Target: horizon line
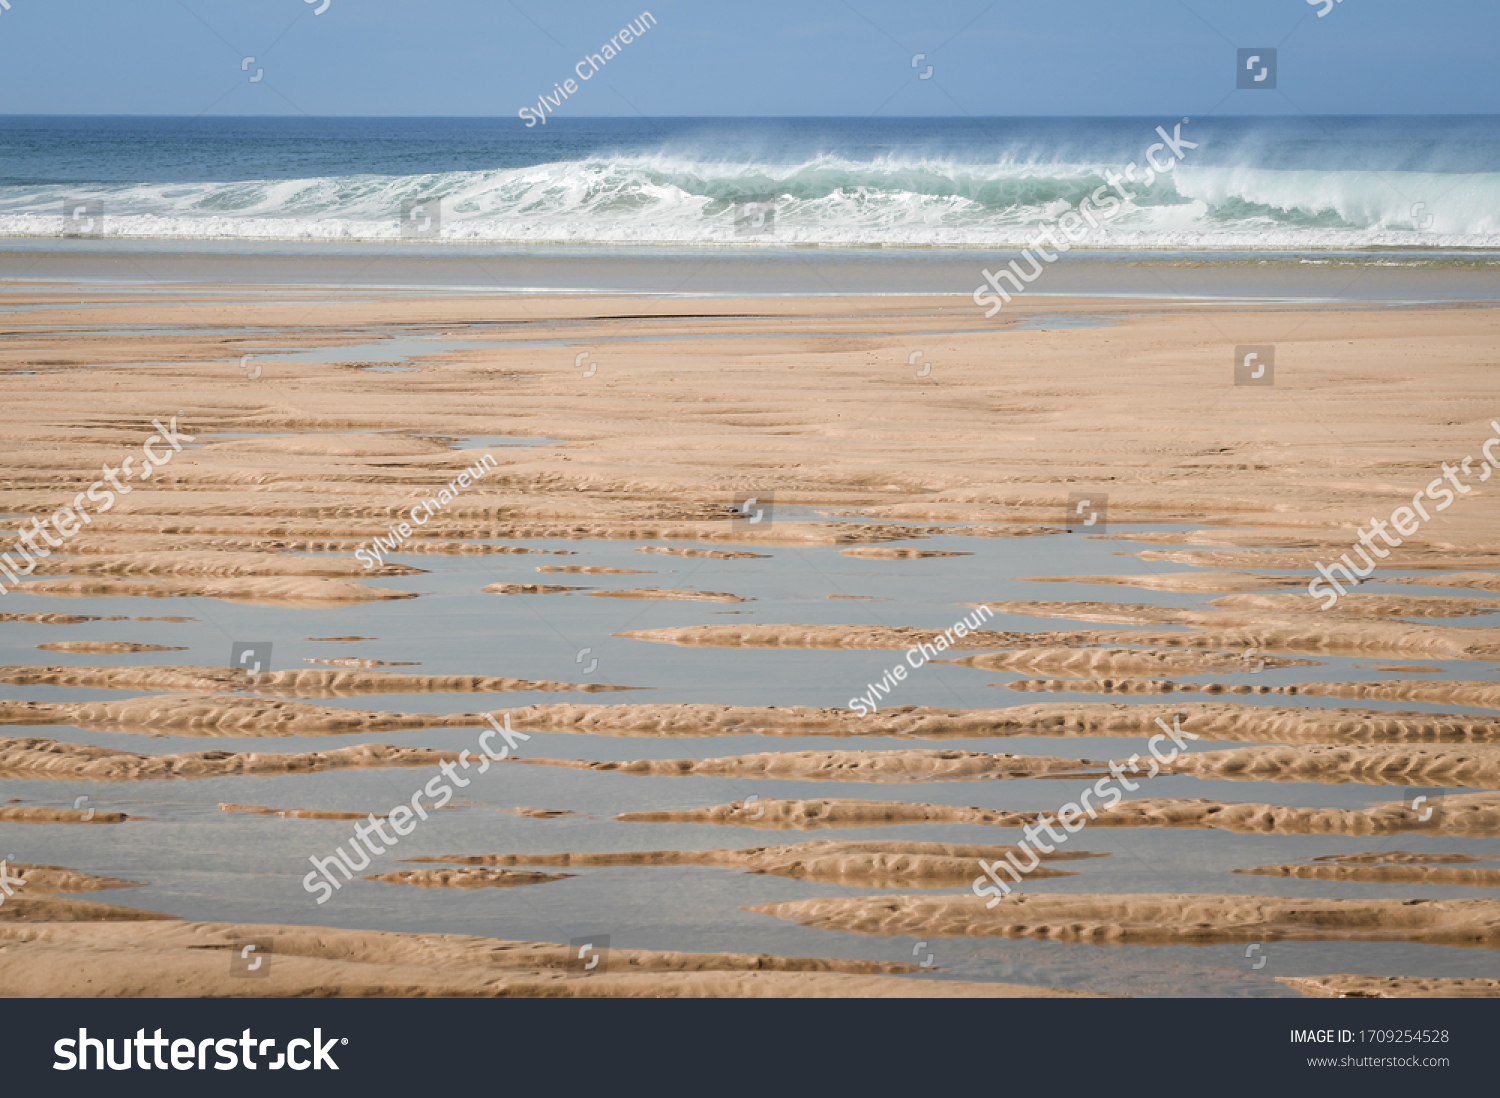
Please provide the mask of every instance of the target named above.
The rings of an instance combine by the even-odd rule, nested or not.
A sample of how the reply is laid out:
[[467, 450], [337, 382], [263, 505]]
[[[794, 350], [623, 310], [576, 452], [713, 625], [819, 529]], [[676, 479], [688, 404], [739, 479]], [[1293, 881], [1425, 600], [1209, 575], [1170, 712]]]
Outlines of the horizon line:
[[[1158, 116], [1151, 113], [1112, 114], [1051, 114], [979, 115], [892, 115], [888, 116], [799, 114], [795, 115], [608, 115], [550, 116], [549, 123], [628, 120], [655, 121], [736, 121], [740, 120], [783, 121], [812, 120], [873, 122], [877, 121], [948, 120], [984, 121], [1030, 119], [1147, 119]], [[529, 129], [515, 115], [375, 114], [342, 114], [314, 115], [303, 113], [253, 114], [91, 113], [40, 112], [0, 113], [0, 119], [29, 118], [160, 118], [196, 120], [201, 119], [302, 119], [306, 120], [411, 119], [496, 121], [513, 119], [520, 129]], [[1358, 112], [1340, 112], [1316, 114], [1288, 111], [1274, 114], [1218, 114], [1201, 117], [1223, 119], [1345, 118], [1500, 118], [1500, 112], [1382, 113]], [[1175, 115], [1176, 111], [1158, 112]]]

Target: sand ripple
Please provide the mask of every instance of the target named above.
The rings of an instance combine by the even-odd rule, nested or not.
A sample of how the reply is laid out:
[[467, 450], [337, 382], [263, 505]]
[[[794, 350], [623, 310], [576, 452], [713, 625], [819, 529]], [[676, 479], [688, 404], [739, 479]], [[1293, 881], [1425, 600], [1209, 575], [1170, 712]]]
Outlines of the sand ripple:
[[764, 904], [745, 909], [815, 928], [873, 935], [982, 936], [1112, 944], [1179, 945], [1288, 941], [1401, 941], [1500, 949], [1500, 900], [1382, 900], [1216, 895], [1086, 895], [1013, 893], [989, 909], [984, 898], [968, 895], [847, 897]]
[[1322, 976], [1274, 977], [1277, 981], [1313, 997], [1334, 998], [1500, 998], [1500, 980], [1484, 978], [1403, 976], [1375, 976], [1342, 974]]
[[[919, 971], [917, 965], [837, 958], [797, 958], [761, 954], [661, 952], [614, 948], [603, 971], [586, 976], [575, 971], [576, 955], [564, 944], [510, 941], [450, 934], [406, 934], [314, 927], [170, 921], [133, 923], [128, 929], [88, 923], [0, 924], [0, 945], [8, 946], [0, 973], [0, 996], [151, 997], [607, 997], [931, 997], [1068, 998], [1094, 996], [1025, 985], [908, 979], [900, 975]], [[229, 952], [245, 938], [269, 938], [274, 962], [264, 979], [230, 978]]]
[[62, 704], [0, 701], [0, 724], [37, 725], [67, 724], [92, 730], [151, 735], [166, 733], [190, 736], [264, 737], [369, 734], [397, 730], [484, 726], [483, 714], [440, 715], [359, 710], [317, 706], [297, 701], [236, 695], [154, 695], [115, 701]]
[[1237, 874], [1276, 876], [1300, 879], [1442, 886], [1461, 886], [1500, 887], [1500, 869], [1463, 867], [1446, 865], [1376, 864], [1325, 864], [1306, 864], [1275, 865], [1233, 870]]
[[[295, 819], [340, 820], [367, 820], [372, 813], [327, 811], [310, 809], [291, 808], [281, 809], [262, 806], [221, 803], [217, 806], [221, 811], [233, 813], [259, 815]], [[386, 818], [382, 813], [377, 818]]]
[[587, 566], [576, 565], [572, 566], [540, 566], [535, 569], [540, 573], [597, 574], [653, 574], [646, 571], [632, 569], [595, 566]]
[[1152, 735], [1160, 732], [1159, 720], [1207, 741], [1350, 743], [1481, 742], [1500, 741], [1500, 723], [1490, 718], [1421, 713], [1235, 705], [1231, 703], [1195, 702], [1164, 705], [1105, 703], [1084, 705], [1051, 703], [986, 710], [952, 710], [924, 707], [899, 707], [864, 717], [843, 708], [724, 706], [706, 704], [589, 706], [564, 704], [531, 706], [511, 711], [516, 726], [531, 730], [634, 737], [700, 737], [753, 734], [777, 736], [817, 735], [938, 740], [1035, 736], [1060, 738]]
[[34, 574], [82, 576], [155, 577], [245, 577], [268, 576], [325, 577], [349, 579], [420, 574], [425, 570], [397, 564], [384, 564], [368, 570], [353, 555], [325, 555], [317, 556], [229, 551], [211, 552], [183, 550], [178, 548], [119, 555], [102, 554], [76, 557], [52, 557], [39, 562]]
[[[992, 602], [985, 604], [998, 614], [1028, 615], [1070, 620], [1142, 626], [1174, 625], [1192, 628], [1192, 633], [1161, 633], [1142, 630], [1125, 633], [1098, 632], [1086, 635], [1089, 643], [1230, 650], [1256, 648], [1264, 652], [1297, 655], [1339, 655], [1387, 658], [1460, 659], [1500, 659], [1500, 628], [1423, 625], [1331, 611], [1321, 613], [1309, 598], [1304, 612], [1217, 608], [1213, 610], [1192, 610], [1145, 605], [1090, 602]], [[1244, 599], [1284, 598], [1290, 596], [1238, 596]]]
[[902, 547], [873, 546], [875, 547], [855, 547], [838, 550], [841, 555], [861, 559], [891, 560], [924, 559], [975, 555], [971, 553]]
[[[1400, 800], [1368, 809], [1306, 808], [1256, 803], [1229, 803], [1203, 799], [1135, 799], [1099, 813], [1089, 827], [1207, 828], [1238, 833], [1380, 835], [1410, 832], [1446, 835], [1500, 835], [1500, 793], [1479, 793], [1442, 796], [1439, 813], [1425, 813]], [[987, 825], [1018, 828], [1037, 822], [1042, 813], [906, 802], [830, 798], [814, 800], [748, 800], [699, 809], [629, 813], [616, 818], [626, 822], [699, 823], [749, 827], [770, 830], [807, 830], [929, 823]]]
[[[23, 927], [15, 924], [94, 923], [134, 922], [173, 919], [170, 915], [121, 906], [57, 896], [53, 893], [73, 893], [139, 887], [140, 882], [83, 873], [63, 867], [7, 861], [7, 875], [25, 881], [23, 886], [8, 886], [15, 891], [0, 906], [0, 942]], [[6, 964], [0, 966], [0, 972], [9, 966], [16, 951], [0, 949], [6, 956]]]
[[1492, 746], [1438, 747], [1361, 747], [1305, 746], [1245, 748], [1225, 751], [1191, 753], [1179, 757], [1172, 765], [1175, 772], [1228, 780], [1457, 787], [1500, 790], [1500, 749]]
[[0, 823], [61, 824], [114, 824], [126, 822], [130, 817], [124, 813], [93, 810], [55, 808], [39, 806], [0, 805]]
[[37, 650], [84, 654], [116, 654], [150, 652], [187, 651], [187, 648], [132, 642], [71, 641], [46, 643], [36, 646]]
[[1023, 827], [1037, 816], [989, 809], [903, 802], [847, 799], [788, 800], [758, 798], [698, 809], [625, 813], [615, 818], [622, 822], [659, 823], [698, 823], [748, 827], [766, 830], [810, 830], [927, 823], [953, 823]]
[[[1186, 675], [1214, 672], [1249, 672], [1257, 666], [1257, 660], [1247, 660], [1242, 652], [1219, 652], [1176, 649], [1160, 650], [1116, 647], [1090, 648], [1040, 647], [976, 655], [946, 662], [988, 670], [1067, 677], [1135, 675], [1139, 674]], [[1261, 670], [1320, 666], [1319, 662], [1271, 656], [1258, 657]]]
[[736, 559], [770, 559], [770, 555], [746, 552], [709, 550], [695, 548], [647, 546], [635, 548], [637, 552], [651, 554], [668, 555], [689, 558], [699, 558], [725, 560]]
[[[1481, 681], [1426, 681], [1396, 680], [1376, 682], [1308, 683], [1275, 686], [1262, 684], [1185, 683], [1168, 680], [1129, 679], [1052, 679], [1048, 680], [1024, 680], [1003, 684], [1009, 689], [1021, 692], [1060, 692], [1122, 694], [1161, 694], [1186, 693], [1328, 697], [1411, 702], [1479, 708], [1500, 709], [1500, 683]], [[1409, 672], [1436, 671], [1440, 668], [1405, 668]]]
[[[564, 866], [569, 867], [704, 866], [742, 869], [754, 873], [868, 887], [943, 887], [970, 883], [976, 874], [976, 859], [997, 860], [1022, 851], [1016, 846], [887, 841], [844, 842], [816, 841], [783, 846], [689, 851], [671, 850], [531, 855], [462, 855], [408, 859], [414, 862], [438, 862], [467, 866]], [[1055, 852], [1041, 857], [1044, 862], [1104, 856], [1081, 851]], [[1033, 878], [1071, 875], [1040, 866], [1029, 874]]]
[[647, 776], [725, 776], [790, 780], [894, 782], [987, 780], [1071, 773], [1091, 778], [1105, 763], [1040, 756], [1006, 755], [936, 750], [901, 750], [884, 752], [836, 751], [789, 753], [768, 753], [708, 759], [651, 759], [626, 762], [550, 759], [514, 759], [518, 763]]
[[0, 615], [0, 622], [23, 622], [39, 624], [80, 624], [96, 621], [157, 621], [177, 623], [191, 622], [197, 619], [178, 616], [144, 617], [131, 617], [123, 615], [99, 616], [63, 614], [57, 613], [40, 613], [24, 614], [6, 613]]
[[364, 878], [386, 883], [405, 884], [426, 888], [454, 888], [463, 889], [516, 887], [547, 883], [572, 878], [574, 874], [550, 874], [513, 870], [466, 866], [438, 869], [394, 871]]
[[152, 580], [98, 579], [60, 579], [29, 581], [22, 588], [26, 594], [68, 597], [202, 597], [267, 606], [291, 608], [312, 608], [332, 604], [415, 598], [415, 593], [371, 586], [340, 579], [296, 576], [292, 577], [241, 577], [229, 579], [168, 579]]
[[501, 595], [535, 595], [568, 594], [593, 590], [592, 588], [579, 586], [536, 584], [493, 583], [480, 588], [483, 592]]
[[525, 692], [614, 692], [633, 688], [616, 686], [524, 680], [472, 675], [434, 675], [298, 668], [253, 674], [237, 668], [181, 666], [124, 667], [0, 666], [0, 682], [16, 685], [40, 685], [140, 691], [147, 690], [193, 693], [238, 690], [295, 697], [343, 697], [383, 694]]
[[645, 588], [641, 589], [611, 590], [597, 590], [589, 592], [589, 597], [657, 600], [700, 601], [722, 603], [734, 603], [754, 601], [754, 599], [729, 593], [694, 590]]
[[[1380, 594], [1352, 591], [1342, 596], [1334, 608], [1318, 613], [1336, 613], [1342, 616], [1360, 618], [1390, 618], [1395, 617], [1440, 618], [1473, 616], [1495, 612], [1500, 606], [1500, 602], [1487, 597], [1462, 597]], [[1226, 610], [1247, 611], [1265, 611], [1273, 614], [1306, 611], [1310, 604], [1305, 594], [1249, 594], [1233, 595], [1213, 600], [1212, 606]]]
[[148, 755], [37, 738], [0, 738], [0, 777], [103, 781], [143, 780], [307, 773], [354, 768], [436, 766], [446, 760], [458, 761], [457, 753], [379, 744], [363, 744], [326, 752], [275, 754], [217, 751], [188, 754]]
[[[861, 649], [905, 649], [924, 642], [929, 644], [942, 635], [942, 631], [904, 627], [879, 627], [836, 625], [747, 625], [705, 625], [645, 630], [614, 634], [619, 637], [688, 646], [736, 648]], [[959, 649], [994, 649], [1035, 642], [1057, 641], [1056, 634], [1030, 634], [1000, 633], [978, 630], [947, 645]]]

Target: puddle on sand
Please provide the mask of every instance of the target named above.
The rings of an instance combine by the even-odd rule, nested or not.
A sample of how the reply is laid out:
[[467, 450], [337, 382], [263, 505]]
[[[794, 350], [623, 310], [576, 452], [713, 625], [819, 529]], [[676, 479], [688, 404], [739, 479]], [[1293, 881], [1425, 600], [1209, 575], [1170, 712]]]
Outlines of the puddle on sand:
[[[458, 450], [480, 448], [526, 446], [555, 446], [568, 445], [564, 440], [550, 439], [539, 439], [521, 436], [486, 435], [482, 436], [459, 436], [436, 432], [429, 432], [416, 428], [406, 428], [398, 431], [348, 431], [326, 432], [331, 434], [348, 435], [419, 437], [453, 443], [452, 448]], [[196, 441], [193, 445], [252, 438], [295, 437], [298, 433], [272, 431], [268, 432], [218, 433], [203, 433], [195, 437]]]
[[[618, 336], [605, 339], [569, 337], [492, 339], [477, 337], [454, 339], [388, 339], [372, 342], [343, 344], [293, 352], [268, 350], [255, 352], [255, 357], [283, 363], [405, 363], [412, 359], [445, 355], [467, 350], [502, 348], [591, 346], [606, 347], [614, 344], [695, 341], [756, 340], [830, 340], [891, 339], [897, 333], [883, 332], [788, 333], [776, 332], [707, 332], [697, 333], [664, 333]], [[1023, 318], [1001, 330], [1047, 330], [1112, 326], [1119, 321], [1095, 316], [1064, 314], [1048, 314]], [[900, 337], [908, 340], [935, 336], [987, 334], [982, 329], [962, 329], [902, 332]]]

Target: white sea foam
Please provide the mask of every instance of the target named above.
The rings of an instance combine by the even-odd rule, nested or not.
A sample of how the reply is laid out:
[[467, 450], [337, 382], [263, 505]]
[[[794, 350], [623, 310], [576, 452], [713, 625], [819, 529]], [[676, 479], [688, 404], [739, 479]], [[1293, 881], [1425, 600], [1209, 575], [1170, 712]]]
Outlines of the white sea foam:
[[[451, 242], [885, 246], [1022, 247], [1037, 223], [1050, 219], [1102, 184], [1111, 165], [1007, 160], [987, 165], [926, 158], [887, 158], [859, 162], [825, 154], [791, 165], [656, 155], [562, 161], [516, 169], [402, 176], [364, 175], [300, 179], [106, 185], [88, 189], [105, 203], [104, 234], [113, 237], [343, 241], [396, 239], [401, 203], [442, 199], [442, 240]], [[1137, 193], [1136, 201], [1090, 241], [1101, 247], [1268, 249], [1389, 246], [1444, 249], [1500, 247], [1500, 174], [1286, 170], [1185, 165]], [[80, 196], [81, 188], [28, 185], [0, 186], [0, 236], [56, 236], [62, 232], [61, 201]], [[774, 232], [757, 236], [736, 236], [734, 201], [742, 196], [776, 195]]]

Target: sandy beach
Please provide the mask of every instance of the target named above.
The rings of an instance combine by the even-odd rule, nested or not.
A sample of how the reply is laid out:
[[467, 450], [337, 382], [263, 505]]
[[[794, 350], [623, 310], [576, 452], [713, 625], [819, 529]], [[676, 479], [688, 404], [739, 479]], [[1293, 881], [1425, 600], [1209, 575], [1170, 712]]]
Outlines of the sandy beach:
[[[1500, 555], [1487, 440], [1500, 437], [1492, 358], [1500, 323], [1485, 301], [1378, 302], [1165, 297], [1033, 297], [990, 322], [963, 296], [695, 297], [415, 293], [236, 285], [226, 279], [177, 301], [138, 288], [11, 283], [0, 355], [8, 562], [0, 704], [0, 831], [26, 884], [0, 908], [0, 995], [1034, 996], [1135, 994], [1143, 968], [1172, 959], [1149, 986], [1189, 994], [1495, 996], [1500, 983], [1492, 839], [1500, 832]], [[1447, 468], [1465, 489], [1381, 556], [1375, 573], [1322, 610], [1308, 583]], [[1118, 782], [1123, 796], [1096, 811], [992, 912], [976, 894], [986, 871], [1084, 790]], [[410, 821], [416, 832], [314, 904], [303, 875], [367, 819]], [[191, 441], [103, 508], [87, 490], [167, 423]], [[518, 736], [502, 767], [466, 778], [478, 734], [506, 715]], [[28, 523], [77, 507], [73, 533], [26, 559], [12, 547]], [[1275, 386], [1235, 386], [1234, 347], [1275, 343]], [[614, 938], [606, 972], [571, 972], [567, 941], [601, 927]], [[234, 979], [231, 944], [269, 939], [271, 979]], [[822, 830], [839, 836], [758, 845], [762, 830]], [[229, 658], [234, 643], [270, 646], [256, 670]], [[1278, 967], [1253, 972], [1244, 944], [1269, 944]], [[1055, 964], [1022, 940], [1065, 942]], [[1108, 520], [1074, 523], [1080, 497]], [[983, 606], [984, 625], [952, 628]]]

